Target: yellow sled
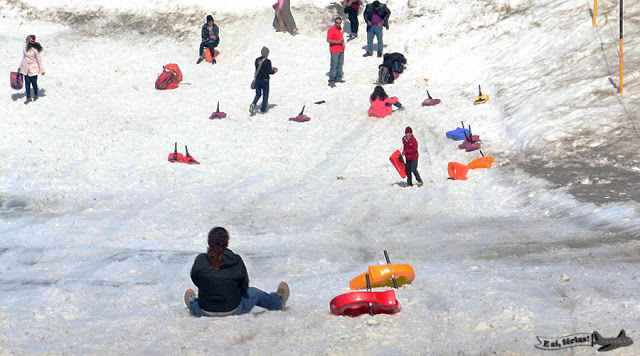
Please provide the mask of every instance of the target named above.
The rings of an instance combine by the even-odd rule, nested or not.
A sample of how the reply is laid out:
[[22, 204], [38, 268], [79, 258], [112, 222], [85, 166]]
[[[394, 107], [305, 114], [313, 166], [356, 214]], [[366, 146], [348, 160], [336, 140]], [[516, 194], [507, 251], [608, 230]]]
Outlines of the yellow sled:
[[486, 103], [489, 99], [489, 96], [485, 94], [482, 94], [480, 86], [479, 87], [479, 95], [477, 96], [475, 96], [474, 105], [482, 104]]
[[350, 289], [355, 290], [366, 289], [366, 275], [369, 273], [371, 288], [380, 287], [394, 287], [392, 279], [392, 275], [395, 276], [398, 286], [405, 284], [411, 284], [415, 277], [414, 269], [409, 264], [391, 264], [393, 265], [373, 266], [369, 266], [368, 272], [363, 273], [350, 281]]

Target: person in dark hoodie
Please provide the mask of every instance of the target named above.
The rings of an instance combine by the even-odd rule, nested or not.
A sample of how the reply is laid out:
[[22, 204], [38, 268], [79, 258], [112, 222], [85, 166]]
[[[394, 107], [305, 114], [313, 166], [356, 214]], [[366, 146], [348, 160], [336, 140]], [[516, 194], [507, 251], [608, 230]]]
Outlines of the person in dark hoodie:
[[[199, 52], [200, 57], [197, 61], [197, 64], [201, 63], [204, 59], [204, 50], [207, 46], [210, 50], [212, 58], [215, 53], [215, 49], [218, 45], [220, 41], [219, 36], [219, 28], [214, 22], [212, 15], [207, 15], [206, 20], [207, 22], [202, 26], [201, 33], [201, 42]], [[216, 62], [215, 58], [212, 59], [212, 64], [215, 64]]]
[[255, 305], [269, 310], [284, 310], [290, 293], [288, 285], [281, 281], [275, 293], [267, 293], [255, 287], [249, 287], [249, 279], [245, 265], [241, 257], [228, 249], [229, 237], [227, 230], [221, 227], [215, 227], [208, 234], [208, 251], [197, 256], [191, 270], [191, 279], [198, 288], [198, 298], [192, 289], [187, 290], [184, 297], [187, 308], [197, 317], [208, 316], [206, 317], [239, 315], [249, 313]]
[[383, 48], [383, 27], [389, 29], [389, 22], [390, 11], [385, 4], [382, 4], [377, 0], [366, 6], [363, 14], [367, 25], [367, 51], [363, 56], [365, 57], [372, 56], [373, 52], [373, 37], [376, 36], [378, 45], [377, 50], [377, 56], [382, 58]]
[[267, 113], [268, 109], [269, 85], [270, 74], [274, 74], [278, 72], [278, 68], [272, 67], [271, 61], [267, 58], [269, 54], [269, 50], [267, 47], [263, 47], [261, 51], [261, 56], [255, 59], [255, 66], [256, 70], [254, 75], [255, 83], [255, 88], [256, 94], [252, 103], [249, 108], [251, 115], [256, 114], [256, 105], [261, 95], [262, 96], [261, 113]]

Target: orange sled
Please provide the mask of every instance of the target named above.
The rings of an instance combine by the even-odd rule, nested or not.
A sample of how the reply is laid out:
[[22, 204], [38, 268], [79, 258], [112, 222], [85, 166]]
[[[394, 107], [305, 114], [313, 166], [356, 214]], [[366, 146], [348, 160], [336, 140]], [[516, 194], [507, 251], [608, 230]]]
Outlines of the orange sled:
[[415, 277], [414, 269], [409, 264], [390, 264], [392, 265], [374, 266], [369, 266], [368, 272], [363, 273], [350, 281], [350, 289], [354, 290], [365, 289], [367, 288], [366, 279], [366, 275], [369, 274], [371, 281], [371, 288], [380, 287], [394, 287], [392, 279], [392, 274], [396, 278], [398, 286], [405, 284], [411, 284]]

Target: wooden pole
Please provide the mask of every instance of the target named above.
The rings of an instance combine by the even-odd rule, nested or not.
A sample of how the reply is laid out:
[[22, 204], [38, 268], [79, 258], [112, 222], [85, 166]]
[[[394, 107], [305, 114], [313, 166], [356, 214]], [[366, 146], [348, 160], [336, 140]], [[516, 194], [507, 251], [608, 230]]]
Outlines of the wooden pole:
[[619, 35], [620, 35], [619, 39], [620, 53], [619, 64], [619, 68], [620, 86], [619, 93], [623, 93], [623, 0], [620, 0], [620, 16], [619, 23], [620, 21]]
[[594, 0], [594, 4], [593, 17], [593, 25], [591, 26], [595, 26], [596, 24], [597, 8], [597, 0]]

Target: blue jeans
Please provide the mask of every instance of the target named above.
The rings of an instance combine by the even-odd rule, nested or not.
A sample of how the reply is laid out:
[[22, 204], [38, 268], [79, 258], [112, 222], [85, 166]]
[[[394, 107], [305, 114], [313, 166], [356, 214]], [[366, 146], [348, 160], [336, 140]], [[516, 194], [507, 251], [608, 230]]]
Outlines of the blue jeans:
[[342, 79], [343, 75], [344, 52], [340, 52], [338, 53], [331, 53], [329, 80], [330, 83]]
[[406, 163], [407, 185], [411, 186], [412, 184], [412, 172], [415, 177], [418, 183], [419, 183], [423, 182], [417, 170], [418, 162], [417, 158], [416, 160], [407, 160]]
[[378, 55], [383, 53], [383, 26], [368, 26], [367, 31], [367, 53], [373, 53], [373, 39], [376, 35], [378, 44], [377, 51]]
[[[242, 295], [242, 299], [238, 307], [232, 312], [226, 315], [218, 315], [221, 316], [230, 316], [246, 314], [250, 312], [255, 305], [269, 310], [282, 310], [282, 297], [276, 293], [267, 293], [255, 287], [249, 287], [247, 291]], [[196, 317], [211, 317], [212, 315], [207, 314], [199, 307], [197, 297], [190, 304], [190, 309]]]
[[30, 91], [30, 86], [32, 86], [34, 91], [34, 96], [38, 98], [38, 87], [37, 82], [38, 76], [32, 76], [24, 75], [25, 81], [25, 87], [26, 97], [27, 99], [31, 98]]
[[269, 80], [256, 79], [255, 88], [256, 94], [253, 101], [253, 104], [256, 105], [261, 95], [262, 95], [261, 111], [266, 113], [268, 105], [269, 89]]

